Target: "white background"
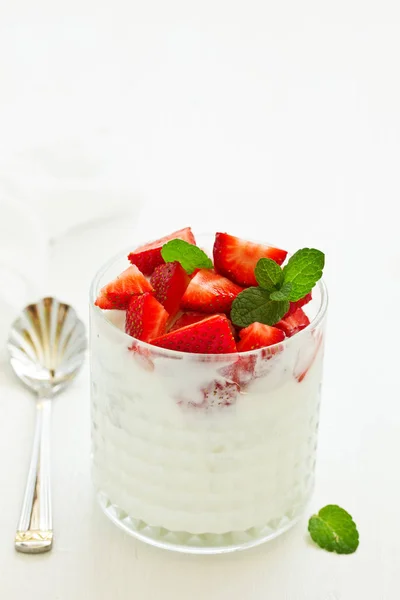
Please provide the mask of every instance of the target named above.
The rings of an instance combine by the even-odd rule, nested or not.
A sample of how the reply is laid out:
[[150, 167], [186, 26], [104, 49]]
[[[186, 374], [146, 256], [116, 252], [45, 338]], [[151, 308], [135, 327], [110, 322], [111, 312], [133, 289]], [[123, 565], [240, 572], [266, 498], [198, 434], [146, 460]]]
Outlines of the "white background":
[[[396, 210], [399, 199], [400, 129], [400, 16], [398, 3], [346, 0], [333, 2], [237, 0], [96, 2], [49, 3], [0, 0], [0, 176], [6, 178], [16, 163], [22, 178], [25, 170], [62, 180], [68, 168], [73, 180], [107, 173], [107, 183], [130, 190], [133, 201], [143, 200], [144, 208], [137, 229], [128, 221], [115, 221], [107, 232], [91, 229], [62, 238], [53, 248], [47, 290], [75, 304], [86, 321], [88, 280], [105, 257], [139, 238], [154, 237], [191, 223], [196, 231], [221, 229], [273, 241], [291, 250], [307, 245], [319, 247], [327, 253], [326, 279], [331, 293], [316, 488], [309, 513], [328, 503], [340, 503], [354, 516], [360, 530], [360, 547], [353, 556], [335, 556], [322, 551], [308, 542], [305, 519], [284, 537], [255, 550], [224, 557], [188, 557], [157, 551], [125, 536], [104, 518], [94, 503], [89, 476], [89, 403], [87, 366], [73, 386], [55, 404], [53, 424], [55, 548], [48, 556], [22, 556], [13, 552], [13, 537], [29, 456], [34, 414], [33, 401], [1, 364], [0, 383], [0, 600], [127, 600], [206, 600], [396, 600], [399, 596], [400, 532], [399, 509], [400, 408], [398, 374], [399, 355], [400, 247]], [[58, 202], [50, 221], [53, 225], [80, 209]], [[111, 199], [100, 199], [94, 215], [105, 212]]]

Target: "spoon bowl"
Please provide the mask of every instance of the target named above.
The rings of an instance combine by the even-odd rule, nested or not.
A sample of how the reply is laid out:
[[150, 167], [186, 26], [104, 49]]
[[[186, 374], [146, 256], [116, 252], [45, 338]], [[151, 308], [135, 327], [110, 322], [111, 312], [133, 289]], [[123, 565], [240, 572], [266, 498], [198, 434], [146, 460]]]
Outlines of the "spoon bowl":
[[8, 341], [8, 347], [11, 365], [14, 371], [27, 387], [38, 393], [43, 388], [51, 388], [54, 394], [63, 389], [76, 375], [83, 363], [86, 346], [85, 328], [72, 307], [53, 298], [47, 297], [34, 304], [27, 306], [13, 324]]
[[87, 345], [84, 325], [72, 307], [53, 298], [47, 297], [34, 304], [27, 306], [13, 324], [9, 335], [8, 346], [11, 366], [19, 379], [30, 389], [36, 393], [36, 404], [37, 412], [35, 433], [31, 460], [20, 518], [16, 534], [15, 543], [16, 550], [27, 553], [40, 553], [52, 549], [53, 539], [50, 478], [50, 420], [52, 399], [54, 395], [64, 389], [74, 378], [83, 364]]

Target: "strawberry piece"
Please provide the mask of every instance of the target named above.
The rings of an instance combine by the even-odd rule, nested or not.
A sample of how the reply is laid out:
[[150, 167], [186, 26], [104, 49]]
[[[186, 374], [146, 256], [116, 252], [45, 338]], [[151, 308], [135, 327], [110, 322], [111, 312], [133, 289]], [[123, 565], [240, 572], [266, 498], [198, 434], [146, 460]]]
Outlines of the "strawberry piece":
[[125, 270], [114, 280], [102, 288], [94, 304], [103, 309], [127, 309], [132, 296], [154, 290], [149, 282], [135, 265], [133, 265]]
[[165, 309], [151, 293], [147, 292], [139, 296], [135, 296], [131, 298], [126, 314], [125, 331], [131, 336], [143, 341], [149, 341], [155, 337], [162, 335], [165, 330], [166, 323], [169, 317], [168, 313]]
[[305, 296], [297, 301], [295, 302], [290, 302], [290, 306], [289, 310], [284, 317], [285, 318], [289, 316], [294, 313], [297, 309], [302, 307], [308, 303], [312, 300], [312, 294], [311, 292]]
[[206, 317], [205, 313], [195, 312], [186, 312], [181, 315], [175, 322], [172, 326], [169, 331], [173, 331], [180, 328], [184, 327], [205, 319]]
[[213, 251], [214, 263], [216, 271], [229, 278], [242, 286], [253, 286], [257, 284], [254, 272], [257, 263], [260, 258], [269, 258], [281, 265], [286, 258], [287, 252], [283, 250], [268, 246], [251, 242], [225, 233], [216, 233]]
[[154, 289], [154, 294], [157, 299], [164, 307], [170, 316], [175, 315], [178, 311], [181, 299], [191, 279], [179, 262], [174, 262], [160, 265], [155, 269], [151, 277], [150, 282]]
[[310, 322], [307, 316], [302, 309], [303, 308], [298, 308], [295, 312], [288, 316], [285, 316], [282, 320], [275, 324], [275, 327], [284, 331], [287, 337], [290, 337], [297, 333], [309, 325]]
[[179, 399], [178, 404], [181, 406], [202, 411], [212, 409], [229, 406], [235, 403], [240, 390], [238, 385], [232, 381], [216, 380], [205, 387], [201, 389], [199, 398], [195, 400], [188, 398]]
[[131, 263], [137, 265], [144, 274], [151, 275], [157, 266], [164, 263], [161, 253], [162, 246], [167, 242], [173, 239], [180, 239], [195, 245], [196, 243], [195, 239], [190, 227], [186, 227], [171, 234], [152, 242], [139, 247], [128, 255], [128, 258]]
[[222, 376], [229, 381], [235, 383], [241, 390], [254, 379], [254, 371], [256, 363], [256, 356], [253, 354], [250, 355], [242, 356], [239, 355], [237, 360], [233, 363], [219, 370]]
[[[172, 325], [169, 329], [169, 331], [172, 331], [208, 318], [208, 314], [197, 312], [185, 312], [187, 313], [182, 313]], [[235, 327], [229, 319], [228, 320], [232, 334], [235, 340], [237, 339], [237, 332]], [[220, 316], [226, 316], [221, 313], [215, 313]]]
[[122, 307], [117, 307], [112, 301], [108, 299], [106, 293], [102, 293], [102, 291], [101, 290], [95, 302], [95, 305], [104, 310], [105, 310], [122, 309]]
[[172, 350], [195, 353], [216, 354], [231, 353], [236, 352], [236, 344], [231, 331], [229, 321], [225, 315], [213, 315], [195, 323], [186, 326], [168, 333], [151, 341], [154, 345]]
[[243, 352], [258, 349], [278, 343], [284, 340], [285, 336], [284, 332], [280, 329], [256, 322], [255, 322], [240, 331], [240, 340], [237, 346], [239, 352]]
[[197, 273], [191, 280], [182, 298], [181, 303], [182, 308], [206, 313], [229, 312], [233, 301], [242, 290], [242, 288], [226, 278], [207, 269], [200, 269]]
[[218, 407], [229, 406], [235, 403], [239, 391], [239, 387], [236, 383], [230, 382], [220, 382], [216, 381], [211, 384], [202, 390], [204, 397], [204, 402], [197, 406], [201, 408], [214, 408]]

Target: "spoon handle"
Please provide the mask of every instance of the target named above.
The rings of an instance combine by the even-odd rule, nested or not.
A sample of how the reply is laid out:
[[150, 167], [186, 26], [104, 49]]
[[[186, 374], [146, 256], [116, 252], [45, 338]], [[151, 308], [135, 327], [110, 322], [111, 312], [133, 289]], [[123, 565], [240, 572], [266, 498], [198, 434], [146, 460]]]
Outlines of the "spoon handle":
[[15, 547], [17, 551], [27, 553], [41, 553], [51, 550], [53, 541], [52, 520], [50, 474], [50, 432], [51, 410], [51, 399], [47, 393], [44, 398], [39, 395], [37, 406], [36, 422], [32, 454], [19, 523], [15, 539]]

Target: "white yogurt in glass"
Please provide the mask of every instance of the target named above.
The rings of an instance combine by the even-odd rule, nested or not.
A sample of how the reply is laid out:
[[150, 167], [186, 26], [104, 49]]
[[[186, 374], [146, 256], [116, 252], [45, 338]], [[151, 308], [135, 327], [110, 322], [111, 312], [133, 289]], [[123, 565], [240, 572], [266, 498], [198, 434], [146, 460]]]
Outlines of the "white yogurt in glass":
[[[158, 545], [202, 551], [218, 551], [252, 545], [273, 537], [285, 530], [302, 514], [313, 488], [323, 354], [323, 336], [327, 299], [323, 283], [318, 284], [310, 308], [311, 324], [303, 331], [273, 347], [234, 355], [198, 355], [164, 350], [133, 339], [123, 332], [124, 315], [122, 311], [102, 311], [93, 305], [98, 289], [126, 267], [125, 254], [105, 266], [94, 281], [91, 294], [91, 348], [93, 475], [95, 486], [102, 499], [103, 508], [115, 507], [111, 518], [131, 533]], [[237, 360], [243, 361], [238, 383]], [[216, 405], [220, 399], [222, 406], [209, 406], [209, 397]]]

